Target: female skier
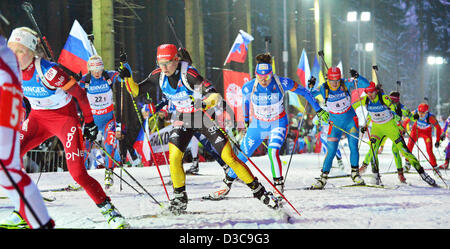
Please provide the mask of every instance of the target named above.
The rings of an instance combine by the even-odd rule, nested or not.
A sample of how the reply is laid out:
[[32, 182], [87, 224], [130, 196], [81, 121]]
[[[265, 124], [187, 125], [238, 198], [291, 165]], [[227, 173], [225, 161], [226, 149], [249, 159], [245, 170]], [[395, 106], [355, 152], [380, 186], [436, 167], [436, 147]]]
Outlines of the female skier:
[[[24, 112], [22, 108], [22, 99], [23, 95], [21, 87], [21, 73], [14, 53], [7, 47], [7, 43], [3, 35], [2, 25], [0, 23], [0, 108], [1, 112], [0, 121], [0, 184], [14, 205], [15, 211], [7, 218], [1, 222], [0, 228], [22, 228], [26, 227], [35, 228], [54, 228], [54, 222], [50, 217], [39, 190], [36, 185], [26, 173], [21, 164], [19, 136], [20, 138], [20, 127]], [[24, 196], [26, 201], [31, 206], [32, 212], [15, 188], [13, 184], [15, 184]], [[9, 174], [15, 183], [11, 182], [8, 176]]]
[[[256, 78], [249, 81], [242, 87], [242, 104], [244, 118], [247, 128], [246, 134], [240, 145], [241, 153], [237, 156], [241, 161], [246, 162], [248, 157], [252, 156], [255, 150], [260, 146], [264, 139], [268, 138], [268, 154], [271, 165], [271, 169], [274, 185], [283, 193], [284, 183], [282, 173], [282, 164], [279, 156], [279, 152], [285, 140], [289, 122], [284, 107], [284, 96], [286, 91], [291, 91], [304, 97], [312, 106], [320, 118], [326, 121], [329, 114], [320, 108], [320, 107], [308, 90], [289, 78], [279, 77], [273, 73], [271, 63], [273, 58], [268, 54], [261, 54], [256, 57], [257, 65], [255, 70]], [[227, 174], [222, 188], [215, 192], [210, 194], [211, 198], [221, 199], [228, 193], [232, 183], [236, 176], [231, 169]], [[254, 108], [252, 119], [250, 123], [250, 107]]]
[[[415, 144], [418, 140], [418, 138], [422, 138], [425, 141], [429, 162], [434, 169], [438, 170], [435, 156], [433, 152], [432, 133], [433, 125], [436, 130], [436, 138], [435, 147], [438, 148], [440, 143], [440, 138], [442, 131], [441, 127], [436, 119], [435, 115], [429, 112], [429, 107], [426, 103], [421, 103], [416, 110], [411, 113], [413, 113], [414, 123], [411, 129], [410, 137], [408, 141], [408, 148], [411, 152]], [[410, 168], [411, 164], [407, 158], [406, 160], [405, 167]], [[405, 125], [411, 121], [408, 117], [403, 123], [403, 127], [407, 126]]]
[[448, 166], [450, 158], [450, 131], [448, 131], [448, 129], [450, 121], [450, 116], [449, 116], [446, 121], [444, 127], [442, 134], [440, 137], [440, 141], [444, 141], [445, 140], [445, 136], [447, 136], [448, 142], [447, 146], [445, 150], [445, 160], [444, 164], [440, 165], [439, 168], [442, 169], [448, 169]]
[[[391, 102], [395, 107], [395, 114], [401, 118], [406, 117], [412, 118], [412, 115], [409, 109], [400, 102], [400, 93], [397, 91], [392, 91], [389, 95]], [[404, 170], [402, 166], [402, 159], [399, 151], [394, 142], [392, 145], [392, 151], [394, 156], [394, 160], [396, 165], [398, 177], [400, 182], [406, 183], [406, 179], [404, 175]], [[360, 169], [361, 175], [365, 171], [369, 163], [372, 159], [370, 153], [367, 153]], [[380, 148], [377, 153], [380, 154], [384, 145], [387, 140], [387, 137], [384, 137], [380, 144]], [[400, 121], [396, 121], [397, 125], [399, 128], [401, 133], [404, 134], [405, 132], [402, 126]], [[368, 124], [371, 119], [369, 115], [368, 120]]]
[[[99, 55], [94, 55], [89, 58], [87, 65], [89, 73], [84, 76], [80, 81], [80, 86], [86, 89], [87, 95], [92, 112], [93, 119], [96, 125], [102, 133], [104, 149], [118, 162], [120, 162], [120, 155], [118, 151], [118, 141], [115, 137], [115, 132], [116, 126], [114, 114], [113, 95], [112, 86], [116, 81], [120, 80], [118, 72], [104, 70], [104, 65], [102, 59]], [[105, 187], [108, 188], [113, 184], [112, 176], [115, 165], [109, 157], [105, 161]], [[90, 143], [88, 147], [92, 147], [92, 143]]]
[[[312, 185], [309, 189], [323, 189], [327, 182], [329, 172], [332, 166], [332, 162], [336, 154], [337, 148], [342, 135], [341, 128], [352, 135], [347, 137], [350, 150], [351, 178], [356, 184], [364, 184], [364, 180], [359, 176], [359, 162], [358, 139], [359, 135], [358, 128], [358, 118], [351, 104], [351, 96], [348, 89], [354, 85], [359, 88], [364, 88], [369, 86], [369, 82], [364, 77], [360, 76], [355, 70], [351, 69], [350, 72], [352, 78], [348, 80], [341, 78], [341, 70], [337, 67], [330, 67], [327, 73], [327, 82], [321, 86], [319, 90], [312, 91], [314, 96], [321, 94], [325, 101], [327, 108], [330, 113], [330, 124], [328, 132], [327, 145], [327, 154], [324, 161], [321, 175], [317, 182]], [[357, 80], [356, 84], [352, 81]]]
[[[174, 199], [171, 200], [169, 210], [176, 214], [182, 213], [187, 207], [188, 199], [186, 191], [185, 182], [186, 176], [183, 168], [182, 159], [187, 146], [196, 131], [205, 135], [227, 165], [234, 169], [240, 179], [244, 181], [252, 191], [255, 198], [259, 199], [266, 205], [272, 208], [278, 208], [278, 199], [274, 198], [272, 193], [266, 191], [264, 187], [253, 175], [244, 163], [235, 156], [228, 138], [220, 131], [217, 126], [203, 111], [211, 109], [221, 101], [220, 96], [211, 84], [200, 75], [195, 68], [189, 65], [188, 62], [181, 61], [176, 46], [172, 44], [162, 44], [157, 49], [157, 62], [160, 68], [153, 71], [142, 84], [135, 84], [131, 76], [131, 72], [128, 72], [127, 87], [135, 96], [139, 94], [144, 94], [150, 91], [150, 85], [159, 84], [163, 93], [174, 105], [176, 109], [176, 116], [173, 125], [174, 126], [169, 137], [170, 167], [170, 171], [174, 189]], [[120, 70], [129, 71], [125, 67]]]
[[[424, 181], [433, 186], [436, 185], [435, 181], [426, 173], [420, 163], [408, 149], [404, 141], [396, 121], [401, 119], [395, 114], [397, 106], [393, 104], [390, 98], [379, 89], [377, 87], [374, 82], [370, 82], [370, 86], [365, 89], [366, 96], [363, 97], [361, 101], [358, 101], [353, 104], [353, 108], [358, 108], [363, 102], [366, 106], [372, 121], [372, 127], [370, 137], [370, 143], [371, 149], [369, 152], [369, 157], [370, 159], [374, 158], [374, 163], [372, 165], [372, 170], [376, 186], [377, 185], [383, 185], [380, 177], [378, 163], [378, 153], [371, 153], [378, 150], [382, 140], [385, 137], [389, 138], [400, 153], [411, 162]], [[367, 126], [360, 129], [363, 133], [367, 130]]]
[[14, 29], [7, 44], [16, 55], [22, 72], [24, 96], [28, 99], [31, 105], [31, 112], [22, 125], [20, 157], [22, 157], [25, 153], [52, 136], [57, 136], [64, 146], [65, 153], [68, 170], [76, 182], [82, 186], [89, 196], [101, 210], [111, 228], [123, 228], [129, 225], [112, 204], [100, 185], [95, 179], [88, 175], [87, 171], [83, 164], [82, 149], [83, 139], [73, 96], [77, 99], [85, 120], [84, 135], [91, 141], [96, 139], [98, 130], [93, 120], [91, 109], [86, 94], [73, 77], [70, 77], [56, 64], [36, 56], [36, 49], [39, 41], [36, 32], [26, 27]]

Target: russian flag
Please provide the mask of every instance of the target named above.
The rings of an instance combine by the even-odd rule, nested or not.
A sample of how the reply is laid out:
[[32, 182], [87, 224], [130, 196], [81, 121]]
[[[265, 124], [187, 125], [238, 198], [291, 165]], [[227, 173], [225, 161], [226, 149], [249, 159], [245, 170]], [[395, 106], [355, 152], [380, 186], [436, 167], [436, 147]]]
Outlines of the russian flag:
[[300, 60], [298, 66], [297, 70], [297, 74], [300, 80], [301, 84], [305, 87], [307, 86], [307, 82], [309, 79], [311, 75], [310, 69], [307, 56], [305, 50], [303, 48]]
[[92, 55], [96, 54], [95, 48], [91, 45], [86, 33], [77, 20], [75, 20], [69, 34], [68, 38], [62, 51], [57, 62], [70, 70], [75, 73], [79, 73], [81, 71], [82, 75], [87, 74], [87, 62]]
[[224, 65], [233, 61], [241, 63], [244, 63], [246, 59], [248, 48], [249, 43], [254, 39], [251, 35], [241, 30], [240, 30], [238, 35], [235, 40], [231, 49], [225, 61]]

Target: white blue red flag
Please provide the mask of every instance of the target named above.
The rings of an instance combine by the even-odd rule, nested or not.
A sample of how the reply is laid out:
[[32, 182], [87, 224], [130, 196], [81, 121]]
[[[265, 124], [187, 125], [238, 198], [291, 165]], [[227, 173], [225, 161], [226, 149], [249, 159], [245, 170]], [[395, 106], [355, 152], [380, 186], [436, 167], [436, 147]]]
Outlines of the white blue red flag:
[[249, 43], [254, 39], [251, 35], [241, 30], [240, 30], [238, 35], [235, 40], [229, 53], [225, 61], [224, 65], [233, 61], [241, 63], [244, 63], [246, 59], [247, 55], [248, 47]]
[[302, 51], [302, 52], [300, 60], [298, 66], [297, 70], [297, 74], [300, 80], [301, 84], [305, 87], [306, 87], [308, 81], [311, 75], [308, 59], [304, 48]]
[[90, 44], [87, 34], [81, 26], [77, 20], [75, 20], [69, 34], [68, 38], [62, 51], [57, 62], [70, 70], [75, 73], [79, 73], [81, 71], [83, 75], [88, 72], [87, 67], [87, 62], [92, 55], [96, 54], [94, 46]]

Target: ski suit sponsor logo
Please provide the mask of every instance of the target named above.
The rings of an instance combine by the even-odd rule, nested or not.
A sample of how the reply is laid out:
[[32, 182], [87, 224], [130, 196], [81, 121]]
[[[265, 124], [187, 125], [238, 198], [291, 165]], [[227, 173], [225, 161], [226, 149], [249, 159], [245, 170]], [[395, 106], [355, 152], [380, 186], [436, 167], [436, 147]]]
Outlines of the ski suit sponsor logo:
[[72, 141], [74, 137], [74, 135], [77, 129], [77, 127], [73, 126], [70, 130], [70, 131], [67, 135], [66, 148], [70, 148], [71, 146]]

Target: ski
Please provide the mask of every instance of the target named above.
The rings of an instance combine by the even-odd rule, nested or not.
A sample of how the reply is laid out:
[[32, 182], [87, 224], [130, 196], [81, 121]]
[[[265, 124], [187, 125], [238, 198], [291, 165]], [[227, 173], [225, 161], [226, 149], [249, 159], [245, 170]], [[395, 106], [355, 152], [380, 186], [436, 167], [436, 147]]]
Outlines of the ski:
[[39, 191], [42, 192], [56, 192], [73, 191], [77, 191], [82, 190], [82, 188], [81, 186], [69, 184], [67, 187], [60, 188], [48, 189]]
[[[349, 177], [352, 175], [350, 174], [343, 174], [345, 175], [340, 175], [328, 176], [328, 179], [338, 178], [342, 178]], [[320, 177], [315, 177], [316, 180], [320, 179]]]
[[284, 202], [283, 200], [279, 205], [279, 208], [274, 211], [277, 211], [279, 213], [283, 222], [291, 224], [295, 223], [295, 218], [294, 220], [293, 215], [290, 211], [290, 210], [285, 207]]
[[364, 184], [352, 184], [348, 185], [344, 185], [338, 186], [339, 188], [348, 187], [365, 187], [374, 188], [391, 189], [397, 189], [401, 186], [397, 185], [392, 185], [394, 186], [386, 185], [382, 185]]
[[[54, 197], [43, 197], [43, 200], [48, 202], [52, 202], [56, 200], [56, 198]], [[4, 196], [0, 196], [0, 199], [8, 199], [9, 197]]]

